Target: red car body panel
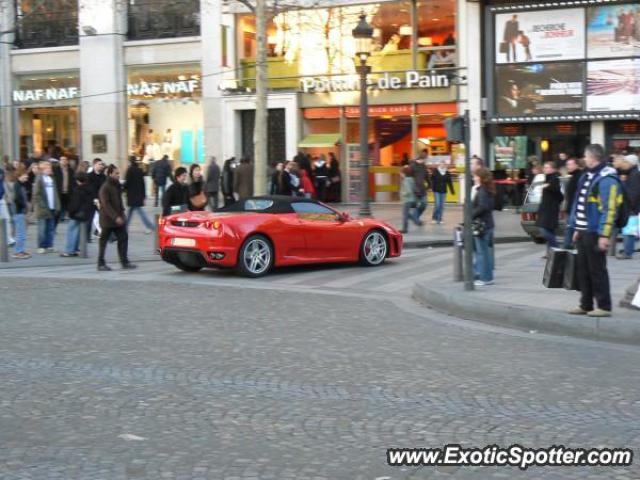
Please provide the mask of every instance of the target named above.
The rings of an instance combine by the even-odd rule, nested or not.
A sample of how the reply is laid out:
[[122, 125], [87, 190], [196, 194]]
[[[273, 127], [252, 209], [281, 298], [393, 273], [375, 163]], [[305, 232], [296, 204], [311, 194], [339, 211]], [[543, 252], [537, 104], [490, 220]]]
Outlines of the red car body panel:
[[[382, 222], [371, 219], [357, 219], [337, 220], [338, 212], [334, 221], [320, 220], [310, 215], [290, 213], [234, 212], [216, 213], [198, 211], [175, 214], [162, 218], [158, 227], [159, 249], [164, 260], [173, 263], [171, 255], [182, 253], [199, 254], [201, 266], [207, 268], [231, 268], [236, 266], [239, 252], [245, 240], [253, 234], [262, 234], [270, 240], [274, 248], [274, 267], [319, 263], [358, 262], [363, 238], [371, 230], [378, 229], [384, 232], [388, 240], [388, 257], [399, 257], [402, 251], [402, 234], [392, 227]], [[215, 258], [215, 254], [223, 254], [223, 258]]]

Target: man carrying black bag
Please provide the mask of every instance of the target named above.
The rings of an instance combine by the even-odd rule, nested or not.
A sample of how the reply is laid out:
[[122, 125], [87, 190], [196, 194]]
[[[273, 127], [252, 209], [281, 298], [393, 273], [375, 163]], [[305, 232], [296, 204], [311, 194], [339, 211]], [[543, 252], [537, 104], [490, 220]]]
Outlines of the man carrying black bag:
[[[581, 298], [579, 306], [569, 311], [570, 314], [594, 317], [610, 317], [612, 308], [609, 279], [606, 262], [606, 255], [619, 208], [624, 202], [622, 187], [615, 169], [607, 165], [603, 147], [599, 143], [586, 146], [585, 152], [586, 170], [578, 184], [577, 197], [572, 208], [569, 226], [575, 229], [573, 240], [577, 248], [577, 256], [576, 260], [580, 284]], [[594, 297], [598, 308], [594, 308]]]

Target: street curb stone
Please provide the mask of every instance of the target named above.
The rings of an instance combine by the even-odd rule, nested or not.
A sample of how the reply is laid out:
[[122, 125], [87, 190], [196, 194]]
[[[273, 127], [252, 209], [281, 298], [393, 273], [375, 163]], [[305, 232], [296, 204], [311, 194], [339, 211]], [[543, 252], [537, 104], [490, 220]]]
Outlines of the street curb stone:
[[466, 292], [461, 289], [448, 290], [432, 288], [422, 284], [415, 284], [413, 290], [413, 298], [423, 305], [445, 314], [474, 321], [523, 330], [534, 330], [545, 333], [626, 344], [640, 345], [640, 322], [627, 318], [616, 318], [615, 313], [613, 317], [599, 319], [585, 316], [576, 316], [554, 310], [539, 307], [535, 309], [524, 305], [511, 304], [483, 299], [481, 291]]

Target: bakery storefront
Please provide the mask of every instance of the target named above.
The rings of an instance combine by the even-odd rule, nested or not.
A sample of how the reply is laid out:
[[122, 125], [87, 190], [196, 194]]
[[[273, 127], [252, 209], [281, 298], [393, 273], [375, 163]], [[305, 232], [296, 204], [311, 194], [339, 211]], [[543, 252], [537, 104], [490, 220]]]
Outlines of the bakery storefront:
[[[449, 0], [417, 1], [401, 0], [362, 3], [335, 1], [331, 7], [282, 12], [270, 20], [267, 28], [269, 89], [273, 92], [297, 92], [300, 121], [300, 135], [297, 147], [313, 157], [333, 152], [339, 160], [342, 174], [342, 201], [358, 201], [361, 181], [359, 174], [359, 85], [354, 63], [355, 45], [352, 32], [363, 12], [373, 28], [373, 49], [368, 63], [371, 67], [368, 95], [370, 178], [372, 198], [378, 201], [397, 201], [399, 197], [400, 171], [402, 164], [422, 150], [429, 151], [433, 164], [443, 161], [451, 163], [452, 154], [451, 145], [447, 142], [443, 122], [446, 117], [457, 114], [456, 57], [456, 3]], [[236, 38], [239, 76], [235, 87], [241, 90], [255, 90], [256, 29], [254, 17], [249, 13], [236, 16]]]
[[196, 64], [172, 64], [167, 65], [128, 67], [128, 128], [129, 150], [144, 160], [143, 164], [147, 165], [165, 155], [177, 164], [204, 163], [203, 112], [201, 101], [201, 91], [200, 66]]
[[560, 152], [582, 157], [585, 146], [591, 142], [602, 142], [610, 152], [631, 150], [639, 144], [638, 119], [640, 115], [640, 36], [633, 19], [640, 19], [640, 4], [594, 0], [560, 7], [557, 3], [517, 4], [510, 2], [495, 2], [486, 8], [486, 25], [492, 26], [486, 36], [487, 65], [485, 82], [487, 86], [490, 153], [492, 159], [508, 145], [518, 145], [519, 155], [514, 155], [512, 161], [501, 160], [497, 166], [524, 168], [527, 155], [536, 155], [540, 160], [555, 159]]
[[20, 159], [49, 155], [57, 158], [63, 154], [73, 157], [80, 151], [79, 76], [77, 71], [50, 74], [30, 74], [16, 77], [12, 94], [12, 98], [16, 119], [19, 140], [18, 147], [18, 155]]

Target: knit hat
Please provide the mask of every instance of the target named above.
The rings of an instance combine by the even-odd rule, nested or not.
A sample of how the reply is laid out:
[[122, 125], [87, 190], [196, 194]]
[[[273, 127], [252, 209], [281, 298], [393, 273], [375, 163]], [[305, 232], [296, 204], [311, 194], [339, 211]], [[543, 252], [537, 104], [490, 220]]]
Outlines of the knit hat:
[[637, 167], [639, 162], [639, 160], [638, 155], [632, 154], [625, 156], [625, 161], [631, 164], [632, 166]]

